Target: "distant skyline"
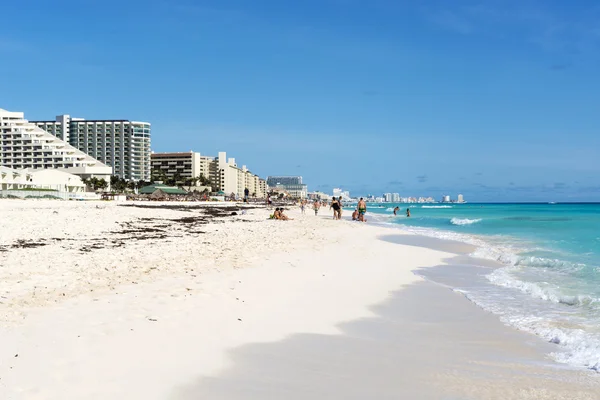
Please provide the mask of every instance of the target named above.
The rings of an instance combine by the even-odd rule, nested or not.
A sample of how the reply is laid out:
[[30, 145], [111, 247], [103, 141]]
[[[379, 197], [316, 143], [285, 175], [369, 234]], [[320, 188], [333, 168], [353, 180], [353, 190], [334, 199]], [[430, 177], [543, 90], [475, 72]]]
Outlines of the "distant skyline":
[[600, 201], [600, 120], [598, 116], [600, 85], [600, 4], [590, 0], [571, 2], [556, 0], [423, 1], [381, 0], [231, 0], [31, 1], [3, 3], [3, 22], [0, 26], [0, 108], [24, 112], [27, 120], [47, 120], [64, 113], [88, 119], [121, 118], [151, 122], [153, 151], [195, 151], [212, 156], [223, 150], [262, 177], [270, 175], [302, 175], [310, 190], [328, 191], [339, 186], [357, 195], [397, 192], [404, 196], [464, 195], [467, 201]]

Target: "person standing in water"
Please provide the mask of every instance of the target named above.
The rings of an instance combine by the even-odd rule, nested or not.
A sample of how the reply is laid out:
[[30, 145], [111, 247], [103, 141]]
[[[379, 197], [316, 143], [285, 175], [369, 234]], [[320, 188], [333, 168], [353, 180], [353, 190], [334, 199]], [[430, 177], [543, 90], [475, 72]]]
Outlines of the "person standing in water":
[[396, 216], [398, 211], [399, 211], [399, 207], [397, 206], [396, 206], [393, 211], [394, 216]]
[[412, 216], [410, 214], [410, 210], [408, 207], [406, 211], [406, 216], [408, 217]]
[[357, 205], [359, 216], [359, 221], [364, 222], [366, 222], [364, 216], [365, 218], [365, 216], [367, 209], [366, 203], [362, 197], [361, 197]]

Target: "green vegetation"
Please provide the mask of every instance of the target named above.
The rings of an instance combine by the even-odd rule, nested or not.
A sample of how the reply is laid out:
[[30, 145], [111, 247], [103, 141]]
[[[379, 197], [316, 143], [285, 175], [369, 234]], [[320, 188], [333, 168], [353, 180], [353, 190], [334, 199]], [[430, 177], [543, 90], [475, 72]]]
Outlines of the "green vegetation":
[[135, 189], [139, 189], [151, 183], [143, 180], [137, 181], [128, 181], [123, 178], [116, 176], [111, 176], [110, 182], [111, 192], [116, 193], [123, 193], [127, 191], [134, 191]]
[[90, 178], [82, 179], [82, 182], [88, 187], [95, 191], [103, 189], [106, 189], [108, 186], [108, 181], [107, 183], [105, 179], [100, 179], [94, 177]]
[[172, 178], [168, 178], [163, 170], [153, 170], [151, 177], [151, 183], [160, 182], [168, 186], [188, 187], [188, 191], [191, 186], [211, 186], [211, 181], [201, 173], [198, 177], [186, 178], [182, 177], [178, 172]]

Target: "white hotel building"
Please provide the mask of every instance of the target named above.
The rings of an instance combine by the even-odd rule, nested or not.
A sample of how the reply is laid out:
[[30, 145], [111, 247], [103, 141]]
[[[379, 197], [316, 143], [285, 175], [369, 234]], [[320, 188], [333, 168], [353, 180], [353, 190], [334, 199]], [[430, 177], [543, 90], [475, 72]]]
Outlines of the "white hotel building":
[[109, 180], [112, 173], [112, 168], [104, 164], [24, 119], [24, 112], [9, 112], [0, 108], [0, 165], [15, 170], [58, 169], [84, 178], [93, 177]]
[[60, 115], [53, 121], [31, 121], [37, 126], [92, 157], [112, 167], [114, 175], [130, 180], [144, 180], [149, 181], [151, 173], [150, 166], [151, 123], [126, 120], [87, 120], [79, 118], [73, 118], [68, 115]]
[[203, 175], [211, 181], [213, 187], [228, 195], [232, 193], [242, 198], [247, 187], [251, 196], [261, 198], [266, 197], [267, 189], [266, 181], [249, 171], [246, 166], [238, 167], [234, 158], [227, 158], [226, 152], [219, 152], [217, 157], [204, 156], [196, 152], [177, 152], [175, 153], [152, 153], [151, 158], [151, 170], [154, 175], [164, 174], [165, 178], [174, 178], [178, 176], [183, 179], [197, 177]]

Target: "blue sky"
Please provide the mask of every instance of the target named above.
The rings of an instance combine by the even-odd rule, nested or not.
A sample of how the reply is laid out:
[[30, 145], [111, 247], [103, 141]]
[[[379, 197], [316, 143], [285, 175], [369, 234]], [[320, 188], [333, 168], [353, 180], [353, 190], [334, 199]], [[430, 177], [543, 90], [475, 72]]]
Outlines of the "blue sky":
[[152, 122], [154, 151], [197, 151], [210, 155], [223, 150], [259, 175], [303, 175], [310, 189], [327, 190], [340, 185], [356, 194], [398, 192], [404, 195], [433, 195], [463, 193], [468, 200], [533, 201], [600, 201], [600, 75], [600, 5], [595, 1], [516, 1], [286, 0], [42, 1], [19, 0], [3, 3], [0, 37], [0, 108], [25, 112], [28, 119], [50, 119], [62, 112], [85, 118], [126, 118]]

